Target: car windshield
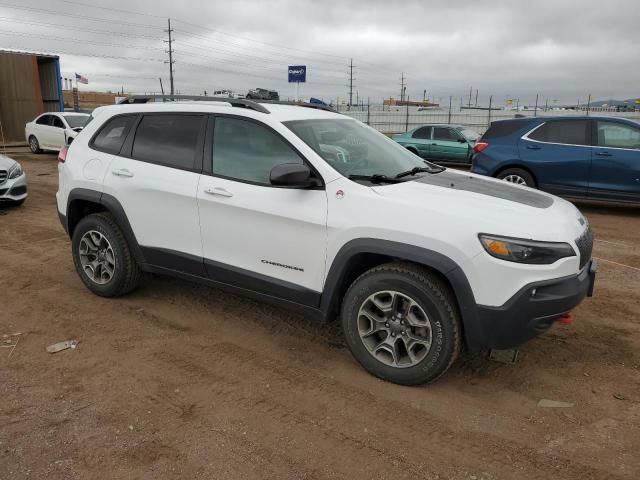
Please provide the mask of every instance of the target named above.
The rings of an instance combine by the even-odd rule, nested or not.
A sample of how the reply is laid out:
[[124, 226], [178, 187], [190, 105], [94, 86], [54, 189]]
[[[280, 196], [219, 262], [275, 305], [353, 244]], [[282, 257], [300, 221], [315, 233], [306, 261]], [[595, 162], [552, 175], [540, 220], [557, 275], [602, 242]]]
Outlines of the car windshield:
[[417, 167], [438, 172], [443, 168], [427, 162], [374, 129], [352, 119], [319, 119], [317, 120], [302, 120], [285, 122], [283, 123], [341, 174], [347, 177], [354, 175], [362, 176], [381, 175], [392, 177]]
[[469, 141], [477, 141], [480, 136], [476, 131], [465, 128], [458, 128], [458, 131]]
[[71, 128], [75, 128], [84, 127], [88, 122], [89, 116], [81, 115], [64, 115], [65, 120]]

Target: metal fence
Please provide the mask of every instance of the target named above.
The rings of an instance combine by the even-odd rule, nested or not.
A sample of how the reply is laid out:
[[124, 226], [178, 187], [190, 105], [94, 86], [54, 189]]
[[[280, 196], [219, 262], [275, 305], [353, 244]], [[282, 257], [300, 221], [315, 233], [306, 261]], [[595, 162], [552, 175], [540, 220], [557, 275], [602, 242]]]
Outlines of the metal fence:
[[640, 121], [640, 110], [633, 111], [619, 112], [612, 109], [599, 108], [581, 109], [562, 109], [499, 110], [474, 110], [455, 108], [444, 108], [421, 110], [417, 107], [370, 105], [359, 106], [339, 106], [338, 111], [363, 122], [386, 134], [405, 132], [421, 125], [434, 123], [462, 125], [471, 128], [481, 134], [485, 132], [491, 122], [497, 120], [511, 119], [519, 117], [548, 116], [575, 116], [592, 115], [628, 118]]

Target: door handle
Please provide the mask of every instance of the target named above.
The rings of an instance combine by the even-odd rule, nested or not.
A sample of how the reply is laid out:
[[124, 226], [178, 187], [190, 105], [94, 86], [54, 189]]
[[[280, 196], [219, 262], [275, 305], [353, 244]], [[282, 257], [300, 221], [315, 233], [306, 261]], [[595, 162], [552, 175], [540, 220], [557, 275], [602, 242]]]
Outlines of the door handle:
[[532, 150], [540, 150], [541, 148], [540, 146], [536, 145], [528, 144], [526, 148]]
[[217, 187], [213, 188], [206, 188], [204, 191], [206, 194], [227, 197], [232, 197], [233, 193], [230, 192], [223, 188]]
[[431, 143], [431, 145], [436, 146], [437, 146], [437, 143]]
[[595, 152], [595, 155], [606, 157], [608, 157], [612, 156], [612, 154], [606, 151], [601, 151], [603, 152]]
[[128, 170], [126, 169], [118, 169], [116, 170], [112, 170], [112, 174], [116, 176], [129, 178], [134, 176], [134, 174]]

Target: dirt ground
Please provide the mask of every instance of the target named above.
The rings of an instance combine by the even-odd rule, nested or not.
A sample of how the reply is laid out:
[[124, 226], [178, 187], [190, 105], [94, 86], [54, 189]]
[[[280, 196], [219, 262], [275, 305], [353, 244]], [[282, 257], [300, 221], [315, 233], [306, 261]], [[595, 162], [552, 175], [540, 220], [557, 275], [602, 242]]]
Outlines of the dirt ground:
[[[638, 479], [640, 470], [640, 209], [581, 206], [596, 232], [595, 256], [602, 259], [595, 295], [575, 310], [575, 324], [557, 327], [523, 347], [516, 365], [489, 362], [485, 353], [464, 354], [447, 375], [431, 386], [408, 388], [382, 382], [367, 374], [352, 358], [343, 341], [338, 323], [325, 326], [294, 313], [179, 280], [148, 276], [139, 291], [120, 299], [102, 299], [86, 291], [73, 268], [69, 242], [57, 219], [54, 195], [58, 184], [54, 155], [16, 155], [29, 175], [30, 197], [22, 207], [0, 211], [0, 338], [17, 344], [16, 348], [0, 348], [0, 478], [95, 479], [99, 478], [200, 479], [374, 478], [379, 479]], [[44, 347], [65, 339], [79, 339], [79, 347], [52, 355]], [[539, 408], [540, 398], [574, 403], [571, 408]]]

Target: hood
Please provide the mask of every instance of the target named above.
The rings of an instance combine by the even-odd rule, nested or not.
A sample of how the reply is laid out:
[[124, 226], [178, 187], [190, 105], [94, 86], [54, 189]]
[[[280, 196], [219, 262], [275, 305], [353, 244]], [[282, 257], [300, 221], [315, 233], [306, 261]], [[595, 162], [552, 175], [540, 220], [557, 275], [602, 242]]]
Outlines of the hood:
[[582, 215], [571, 203], [544, 192], [479, 175], [447, 169], [441, 173], [424, 175], [414, 180], [395, 184], [372, 187], [377, 193], [399, 203], [398, 208], [404, 212], [412, 211], [419, 215], [420, 210], [431, 212], [429, 218], [435, 218], [440, 215], [451, 221], [459, 221], [461, 228], [470, 229], [475, 233], [484, 233], [545, 241], [562, 241], [573, 240], [584, 228]]
[[8, 170], [15, 165], [16, 161], [4, 155], [0, 154], [0, 170]]

